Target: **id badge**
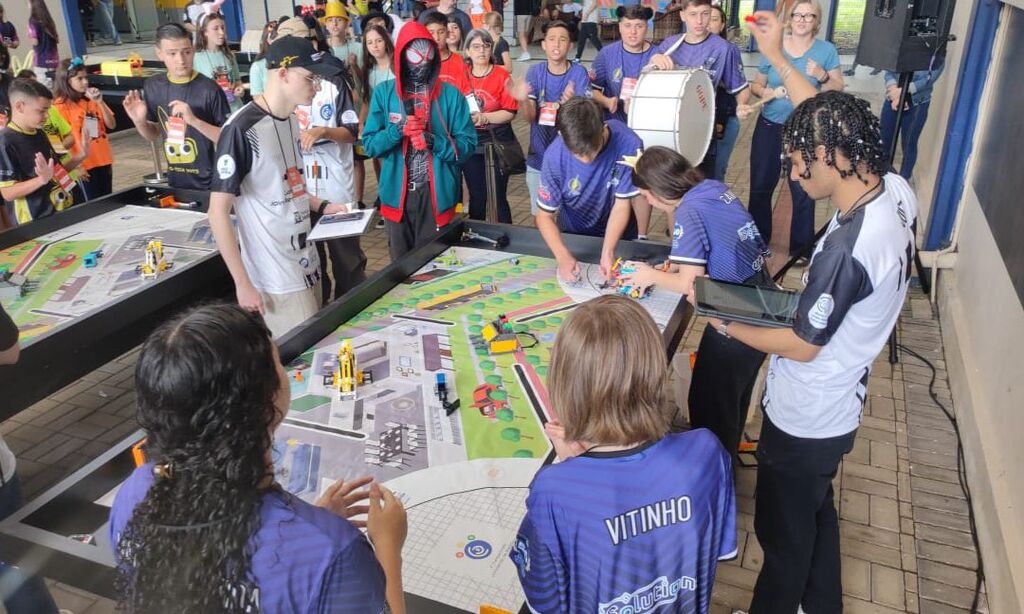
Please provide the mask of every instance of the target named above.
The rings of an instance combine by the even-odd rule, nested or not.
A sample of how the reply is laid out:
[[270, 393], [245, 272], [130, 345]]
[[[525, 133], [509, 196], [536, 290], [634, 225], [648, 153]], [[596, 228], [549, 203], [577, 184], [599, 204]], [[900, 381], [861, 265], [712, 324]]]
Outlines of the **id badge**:
[[88, 114], [84, 119], [84, 124], [87, 134], [90, 139], [94, 139], [99, 138], [99, 122], [97, 117]]
[[298, 200], [306, 197], [305, 181], [299, 170], [294, 166], [287, 168], [285, 177], [290, 192], [294, 200]]
[[546, 102], [541, 105], [539, 120], [538, 123], [543, 126], [549, 126], [554, 127], [556, 124], [557, 115], [559, 106], [558, 103], [550, 102]]
[[53, 180], [65, 191], [69, 191], [73, 188], [75, 183], [63, 165], [59, 163], [54, 163], [54, 171]]
[[308, 129], [310, 125], [310, 109], [306, 106], [297, 106], [294, 111], [298, 123], [299, 129], [304, 131]]
[[173, 116], [168, 118], [166, 129], [166, 136], [165, 141], [170, 144], [180, 147], [184, 146], [185, 142], [186, 126], [184, 119], [178, 116]]
[[627, 78], [623, 78], [621, 91], [620, 94], [620, 99], [625, 100], [630, 100], [633, 96], [637, 83], [637, 79], [625, 77]]
[[465, 96], [469, 106], [469, 110], [471, 114], [478, 113], [482, 111], [477, 100], [476, 96], [473, 94], [469, 94]]

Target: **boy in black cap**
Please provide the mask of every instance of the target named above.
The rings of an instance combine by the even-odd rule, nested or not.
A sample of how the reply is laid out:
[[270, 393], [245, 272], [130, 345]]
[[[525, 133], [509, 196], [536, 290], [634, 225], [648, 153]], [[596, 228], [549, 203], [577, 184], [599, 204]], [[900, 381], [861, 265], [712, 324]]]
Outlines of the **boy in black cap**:
[[[328, 214], [346, 211], [345, 205], [326, 201], [309, 192], [301, 172], [303, 162], [298, 146], [300, 131], [293, 114], [297, 105], [310, 105], [322, 78], [336, 76], [340, 70], [336, 65], [321, 62], [322, 55], [314, 50], [311, 42], [303, 38], [287, 36], [274, 41], [266, 53], [268, 71], [266, 89], [233, 115], [223, 127], [218, 143], [209, 212], [211, 226], [222, 256], [235, 282], [238, 301], [242, 307], [262, 313], [271, 332], [277, 338], [318, 311], [321, 300], [319, 263], [316, 251], [305, 241], [310, 231], [310, 211]], [[229, 216], [233, 205], [236, 216], [238, 241]]]

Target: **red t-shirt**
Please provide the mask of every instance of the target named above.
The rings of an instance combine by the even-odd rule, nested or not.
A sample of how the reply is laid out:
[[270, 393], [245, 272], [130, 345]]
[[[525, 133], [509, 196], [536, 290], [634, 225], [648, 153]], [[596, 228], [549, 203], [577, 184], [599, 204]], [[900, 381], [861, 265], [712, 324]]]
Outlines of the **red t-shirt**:
[[[510, 79], [509, 73], [502, 66], [492, 65], [490, 72], [484, 76], [478, 77], [473, 75], [471, 69], [467, 71], [466, 75], [473, 94], [482, 112], [486, 113], [501, 110], [516, 112], [518, 108], [518, 104], [508, 90], [507, 85]], [[486, 125], [477, 128], [482, 138], [486, 138], [492, 129], [496, 137], [503, 141], [515, 138], [509, 122], [504, 124]]]
[[452, 52], [446, 60], [442, 60], [439, 77], [442, 82], [449, 83], [455, 87], [464, 95], [468, 94], [470, 89], [466, 74], [469, 69], [461, 55]]

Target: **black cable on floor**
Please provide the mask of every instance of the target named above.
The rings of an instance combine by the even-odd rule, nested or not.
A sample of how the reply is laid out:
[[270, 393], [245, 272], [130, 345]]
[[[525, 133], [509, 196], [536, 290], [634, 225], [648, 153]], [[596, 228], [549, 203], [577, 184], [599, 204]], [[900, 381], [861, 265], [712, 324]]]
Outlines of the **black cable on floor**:
[[928, 388], [929, 394], [932, 399], [945, 415], [950, 422], [955, 432], [957, 443], [957, 471], [959, 484], [965, 497], [968, 508], [969, 525], [973, 544], [975, 548], [977, 560], [976, 583], [974, 594], [970, 610], [972, 614], [978, 611], [981, 587], [984, 581], [984, 573], [971, 492], [967, 481], [966, 464], [962, 439], [957, 419], [950, 410], [946, 408], [937, 396], [934, 385], [937, 379], [937, 369], [926, 357], [900, 343], [899, 348], [904, 352], [913, 356], [924, 363], [931, 370], [931, 377]]

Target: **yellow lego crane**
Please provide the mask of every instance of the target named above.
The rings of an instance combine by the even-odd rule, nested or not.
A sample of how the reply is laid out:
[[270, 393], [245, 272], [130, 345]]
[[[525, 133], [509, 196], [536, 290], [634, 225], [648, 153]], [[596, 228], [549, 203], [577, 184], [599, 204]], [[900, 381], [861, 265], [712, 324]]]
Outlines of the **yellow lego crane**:
[[145, 251], [145, 261], [138, 267], [141, 274], [144, 279], [149, 278], [155, 278], [161, 273], [169, 269], [171, 265], [165, 260], [162, 245], [161, 239], [150, 239], [147, 244]]
[[341, 397], [354, 397], [356, 392], [356, 386], [363, 384], [364, 378], [363, 372], [357, 369], [357, 363], [355, 354], [352, 349], [350, 339], [343, 339], [338, 351], [338, 360], [333, 373], [331, 386], [339, 391]]

